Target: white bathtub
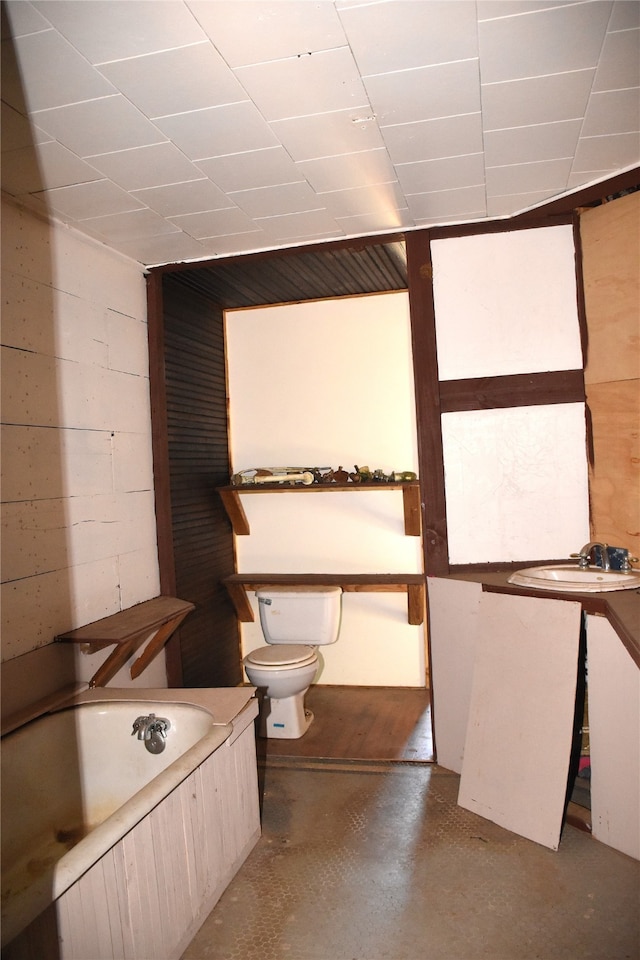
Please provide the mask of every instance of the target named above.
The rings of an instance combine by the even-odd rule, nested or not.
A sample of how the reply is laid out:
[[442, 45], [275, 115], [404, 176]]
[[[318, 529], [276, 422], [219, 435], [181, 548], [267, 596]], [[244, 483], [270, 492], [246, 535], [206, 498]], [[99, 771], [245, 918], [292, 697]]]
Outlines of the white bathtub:
[[[107, 958], [178, 958], [260, 834], [253, 720], [258, 708], [250, 690], [148, 691], [158, 696], [141, 699], [141, 691], [91, 691], [84, 699], [89, 701], [37, 719], [2, 739], [2, 941], [8, 958], [26, 956], [38, 945], [58, 938], [60, 957], [81, 960]], [[164, 752], [152, 755], [131, 731], [135, 718], [151, 713], [171, 721]], [[225, 702], [224, 710], [216, 707], [216, 700]]]

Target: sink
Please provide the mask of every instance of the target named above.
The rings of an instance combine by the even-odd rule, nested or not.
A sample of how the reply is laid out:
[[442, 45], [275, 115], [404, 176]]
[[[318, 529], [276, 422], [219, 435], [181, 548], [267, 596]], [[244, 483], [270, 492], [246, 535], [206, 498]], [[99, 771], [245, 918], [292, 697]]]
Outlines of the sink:
[[606, 571], [598, 567], [581, 568], [574, 564], [564, 564], [560, 565], [543, 565], [522, 569], [512, 574], [508, 579], [509, 583], [529, 588], [549, 590], [556, 592], [572, 592], [593, 593], [640, 588], [640, 569], [633, 569], [627, 572], [615, 570]]

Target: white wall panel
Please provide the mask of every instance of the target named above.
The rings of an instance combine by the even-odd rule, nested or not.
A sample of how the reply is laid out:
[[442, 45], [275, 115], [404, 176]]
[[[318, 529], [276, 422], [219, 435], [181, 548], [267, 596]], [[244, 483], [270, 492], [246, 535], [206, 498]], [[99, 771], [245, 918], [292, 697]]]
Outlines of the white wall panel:
[[578, 322], [573, 233], [570, 225], [437, 240], [432, 243], [439, 378], [445, 380], [581, 368], [582, 363]]
[[450, 562], [457, 563], [513, 561], [525, 559], [551, 559], [567, 557], [589, 539], [585, 414], [583, 404], [563, 404], [443, 414], [442, 421]]

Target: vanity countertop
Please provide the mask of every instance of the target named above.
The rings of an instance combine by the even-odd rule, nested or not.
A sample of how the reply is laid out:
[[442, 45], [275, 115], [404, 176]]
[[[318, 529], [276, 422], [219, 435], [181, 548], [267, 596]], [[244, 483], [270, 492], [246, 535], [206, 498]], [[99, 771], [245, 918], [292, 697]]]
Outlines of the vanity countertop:
[[640, 667], [640, 591], [633, 589], [599, 593], [560, 593], [552, 590], [531, 589], [508, 583], [508, 578], [516, 568], [511, 566], [503, 570], [495, 569], [488, 571], [452, 571], [446, 579], [456, 579], [480, 583], [485, 591], [567, 601], [580, 602], [585, 613], [606, 616], [622, 641], [635, 663]]

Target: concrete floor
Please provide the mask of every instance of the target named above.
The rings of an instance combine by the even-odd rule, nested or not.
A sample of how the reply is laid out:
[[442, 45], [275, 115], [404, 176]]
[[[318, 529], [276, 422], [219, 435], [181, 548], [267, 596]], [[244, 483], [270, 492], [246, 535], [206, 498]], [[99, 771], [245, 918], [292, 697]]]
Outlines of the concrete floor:
[[640, 955], [639, 905], [640, 864], [567, 825], [557, 853], [519, 837], [457, 806], [458, 776], [437, 766], [416, 764], [350, 764], [271, 760], [263, 769], [263, 836], [185, 953], [182, 960], [486, 960], [637, 960]]

